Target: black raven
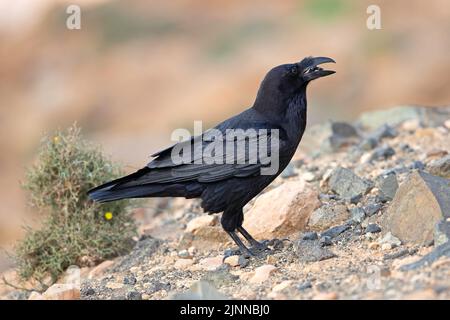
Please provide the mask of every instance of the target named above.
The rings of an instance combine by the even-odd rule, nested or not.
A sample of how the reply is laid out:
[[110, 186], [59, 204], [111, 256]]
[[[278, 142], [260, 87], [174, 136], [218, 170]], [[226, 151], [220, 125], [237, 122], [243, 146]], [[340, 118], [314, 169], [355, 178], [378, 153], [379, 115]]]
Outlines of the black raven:
[[[284, 64], [271, 69], [262, 82], [252, 107], [197, 136], [176, 144], [153, 155], [154, 159], [143, 168], [127, 176], [108, 182], [89, 191], [90, 198], [99, 202], [105, 202], [128, 198], [157, 197], [172, 197], [201, 198], [203, 210], [211, 214], [222, 212], [221, 223], [223, 228], [231, 237], [239, 247], [241, 252], [248, 255], [254, 254], [253, 249], [246, 247], [237, 234], [237, 230], [257, 251], [265, 246], [256, 240], [242, 227], [243, 219], [243, 207], [275, 179], [288, 164], [295, 152], [305, 130], [307, 109], [306, 88], [310, 81], [336, 72], [322, 69], [318, 65], [336, 61], [326, 57], [308, 57], [297, 63]], [[210, 153], [221, 161], [206, 161], [204, 149], [220, 139], [207, 139], [207, 135], [212, 132], [224, 134], [226, 141], [230, 131], [234, 133], [240, 129], [240, 133], [254, 130], [257, 135], [244, 135], [245, 145], [244, 156], [235, 153], [235, 149], [219, 148]], [[260, 158], [251, 160], [249, 144], [253, 141], [258, 143], [258, 150], [268, 149]], [[241, 138], [236, 133], [232, 140], [234, 145]], [[175, 159], [177, 155], [182, 157], [182, 161]], [[274, 170], [265, 172], [262, 170], [270, 168]]]

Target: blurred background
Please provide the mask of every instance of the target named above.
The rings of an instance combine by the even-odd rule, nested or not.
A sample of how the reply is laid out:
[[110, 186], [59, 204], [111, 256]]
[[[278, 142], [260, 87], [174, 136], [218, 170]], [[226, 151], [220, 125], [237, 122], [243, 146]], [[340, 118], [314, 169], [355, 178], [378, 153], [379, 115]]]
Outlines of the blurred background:
[[[330, 119], [351, 121], [364, 111], [408, 104], [434, 106], [450, 104], [450, 2], [446, 0], [353, 1], [349, 0], [306, 0], [258, 1], [218, 0], [214, 1], [186, 0], [157, 1], [141, 0], [116, 1], [110, 0], [14, 0], [0, 0], [0, 247], [7, 248], [23, 235], [22, 225], [27, 224], [36, 225], [38, 215], [26, 206], [26, 196], [19, 186], [26, 167], [32, 164], [42, 135], [78, 122], [87, 138], [102, 146], [104, 151], [131, 171], [146, 164], [150, 154], [170, 143], [170, 134], [174, 128], [191, 128], [194, 120], [203, 120], [205, 129], [238, 112], [252, 104], [260, 81], [270, 68], [279, 64], [298, 61], [309, 54], [335, 58], [337, 74], [309, 86], [309, 120], [311, 124]], [[381, 9], [382, 30], [369, 30], [366, 26], [367, 6], [376, 3]], [[71, 3], [81, 6], [81, 30], [66, 29], [67, 8]]]

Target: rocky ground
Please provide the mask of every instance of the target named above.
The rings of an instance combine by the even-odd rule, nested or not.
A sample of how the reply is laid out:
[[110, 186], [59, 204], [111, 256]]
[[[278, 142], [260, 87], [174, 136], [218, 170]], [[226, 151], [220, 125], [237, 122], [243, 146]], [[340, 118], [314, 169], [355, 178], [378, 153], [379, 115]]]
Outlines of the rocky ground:
[[[5, 298], [51, 299], [56, 298], [106, 299], [180, 299], [189, 298], [212, 299], [218, 298], [231, 299], [450, 299], [450, 293], [450, 148], [450, 108], [433, 109], [410, 107], [400, 107], [390, 110], [365, 114], [354, 124], [328, 123], [310, 128], [300, 148], [306, 152], [298, 155], [280, 177], [246, 208], [245, 228], [259, 239], [279, 239], [267, 242], [267, 249], [252, 258], [241, 256], [220, 227], [218, 216], [203, 215], [197, 200], [151, 200], [147, 208], [136, 210], [134, 214], [141, 223], [140, 236], [133, 251], [129, 255], [105, 262], [95, 267], [81, 269], [81, 289], [67, 275], [56, 285], [43, 294], [2, 287], [0, 293]], [[11, 271], [6, 276], [15, 277]]]

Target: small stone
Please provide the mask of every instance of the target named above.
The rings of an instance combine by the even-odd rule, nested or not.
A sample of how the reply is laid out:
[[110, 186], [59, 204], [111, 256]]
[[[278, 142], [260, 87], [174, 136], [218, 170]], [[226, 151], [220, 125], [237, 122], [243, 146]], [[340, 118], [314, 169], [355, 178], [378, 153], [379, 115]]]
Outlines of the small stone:
[[292, 285], [292, 281], [290, 280], [286, 280], [274, 286], [272, 290], [274, 292], [280, 292], [286, 289]]
[[308, 182], [311, 182], [315, 180], [316, 178], [314, 174], [310, 172], [307, 172], [302, 175], [302, 179]]
[[277, 260], [278, 259], [274, 256], [272, 255], [268, 255], [270, 256], [267, 256], [266, 261], [267, 264], [272, 264], [272, 265], [276, 264]]
[[310, 229], [319, 231], [324, 230], [341, 223], [345, 221], [349, 218], [349, 213], [346, 206], [341, 204], [331, 205], [333, 204], [326, 204], [321, 207], [312, 213], [308, 222], [308, 225]]
[[329, 236], [322, 236], [319, 241], [319, 242], [322, 247], [324, 246], [328, 246], [332, 245], [332, 238]]
[[361, 223], [365, 218], [365, 212], [362, 208], [358, 207], [350, 209], [351, 220], [357, 223]]
[[388, 243], [384, 243], [381, 245], [381, 249], [384, 251], [387, 251], [392, 249], [392, 244]]
[[179, 259], [175, 262], [174, 267], [177, 269], [186, 269], [190, 267], [194, 264], [194, 260], [192, 259]]
[[398, 184], [396, 175], [395, 174], [391, 174], [389, 175], [380, 177], [377, 182], [377, 186], [380, 192], [381, 199], [384, 201], [390, 201], [393, 199], [398, 188]]
[[445, 178], [450, 179], [450, 155], [448, 155], [440, 159], [432, 161], [428, 166], [428, 170], [431, 174]]
[[353, 204], [357, 204], [362, 200], [363, 196], [362, 194], [359, 194], [351, 198], [350, 199], [350, 203]]
[[374, 139], [378, 142], [385, 138], [393, 138], [397, 136], [398, 134], [395, 128], [387, 124], [383, 124], [383, 125], [379, 127], [368, 136]]
[[189, 258], [190, 256], [190, 255], [188, 251], [188, 250], [185, 249], [178, 252], [178, 257], [183, 258]]
[[230, 256], [226, 258], [225, 257], [224, 263], [228, 264], [233, 267], [239, 266], [239, 256], [237, 255], [234, 255]]
[[382, 205], [383, 204], [377, 203], [371, 203], [366, 206], [363, 207], [363, 209], [366, 215], [370, 217], [371, 216], [378, 212], [381, 209]]
[[115, 290], [116, 289], [121, 289], [123, 287], [123, 283], [113, 282], [109, 282], [104, 286], [107, 288]]
[[96, 293], [94, 289], [91, 287], [86, 287], [88, 288], [81, 289], [81, 295], [84, 296], [91, 296], [95, 294]]
[[220, 256], [205, 258], [201, 260], [200, 259], [199, 265], [202, 269], [210, 271], [214, 270], [219, 267], [223, 264], [223, 257], [222, 255], [218, 255]]
[[338, 296], [336, 292], [330, 292], [322, 293], [323, 292], [316, 294], [313, 298], [313, 300], [334, 300], [338, 299]]
[[42, 296], [44, 300], [76, 300], [80, 299], [80, 287], [74, 284], [54, 284], [43, 293]]
[[377, 233], [381, 232], [381, 227], [376, 224], [370, 224], [366, 227], [365, 232], [368, 233]]
[[147, 294], [142, 294], [142, 300], [150, 300], [151, 296]]
[[190, 255], [191, 257], [195, 255], [197, 252], [197, 251], [196, 247], [192, 246], [188, 248], [189, 257]]
[[424, 170], [425, 168], [425, 164], [423, 162], [416, 160], [417, 161], [413, 161], [413, 163], [407, 167], [411, 170]]
[[377, 250], [380, 246], [380, 244], [376, 242], [371, 242], [368, 246], [369, 249], [372, 250]]
[[373, 187], [372, 183], [360, 178], [349, 169], [341, 167], [337, 167], [332, 171], [329, 181], [329, 185], [332, 190], [343, 198], [350, 199], [360, 194], [364, 195]]
[[141, 293], [140, 293], [136, 291], [131, 291], [126, 294], [126, 299], [129, 300], [142, 300], [142, 296]]
[[295, 169], [295, 166], [291, 163], [290, 162], [282, 172], [280, 175], [281, 177], [285, 179], [288, 178], [293, 177], [298, 175]]
[[450, 130], [450, 119], [449, 119], [444, 122], [444, 126], [449, 130]]
[[264, 282], [268, 280], [271, 274], [273, 274], [277, 269], [275, 266], [271, 265], [264, 265], [255, 269], [255, 273], [254, 274], [249, 280], [249, 282], [255, 284], [259, 284]]
[[379, 241], [379, 242], [381, 245], [385, 244], [389, 244], [390, 246], [390, 248], [388, 250], [392, 248], [394, 248], [400, 246], [402, 243], [399, 239], [391, 234], [391, 232], [387, 232]]
[[437, 247], [449, 241], [450, 237], [450, 221], [448, 221], [448, 217], [446, 220], [442, 220], [436, 224], [434, 234], [434, 246]]
[[313, 262], [320, 261], [336, 257], [336, 255], [327, 248], [322, 246], [323, 245], [316, 240], [312, 241], [299, 240], [294, 244], [294, 248], [295, 252], [298, 256], [301, 262]]
[[317, 240], [318, 238], [318, 234], [315, 232], [307, 232], [302, 236], [302, 240]]
[[331, 228], [327, 230], [321, 234], [322, 238], [328, 237], [331, 239], [335, 238], [336, 237], [347, 230], [350, 229], [350, 226], [345, 224], [344, 225], [336, 226]]
[[367, 151], [371, 150], [377, 146], [378, 142], [375, 138], [371, 137], [367, 137], [369, 138], [365, 138], [359, 145], [359, 148], [362, 150]]
[[123, 282], [124, 284], [129, 285], [135, 285], [137, 281], [135, 277], [131, 275], [128, 275], [124, 277]]
[[387, 159], [391, 157], [395, 154], [395, 150], [391, 147], [386, 145], [377, 148], [374, 150], [371, 156], [370, 161], [377, 160], [383, 160]]
[[312, 288], [312, 283], [310, 281], [306, 281], [302, 283], [301, 283], [297, 286], [297, 290], [301, 291], [305, 291], [304, 290]]

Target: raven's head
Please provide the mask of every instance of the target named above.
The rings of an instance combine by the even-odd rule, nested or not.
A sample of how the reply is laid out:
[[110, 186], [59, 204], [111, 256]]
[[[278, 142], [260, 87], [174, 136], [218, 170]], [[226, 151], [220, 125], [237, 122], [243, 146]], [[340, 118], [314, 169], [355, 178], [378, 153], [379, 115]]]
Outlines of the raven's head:
[[336, 63], [333, 59], [326, 57], [308, 57], [297, 63], [284, 64], [271, 69], [265, 77], [260, 87], [258, 95], [263, 95], [267, 99], [268, 96], [281, 98], [290, 96], [296, 94], [305, 89], [308, 83], [315, 79], [333, 74], [336, 71], [322, 69], [319, 65], [326, 63]]

